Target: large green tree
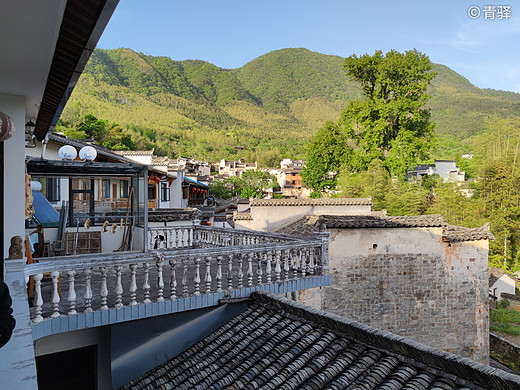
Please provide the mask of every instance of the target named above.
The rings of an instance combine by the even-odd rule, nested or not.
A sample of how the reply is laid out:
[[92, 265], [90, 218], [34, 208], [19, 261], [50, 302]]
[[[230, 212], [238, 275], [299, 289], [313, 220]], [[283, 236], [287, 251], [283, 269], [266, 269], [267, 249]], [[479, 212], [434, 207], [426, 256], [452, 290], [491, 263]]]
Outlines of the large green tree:
[[312, 188], [311, 197], [319, 197], [321, 193], [324, 189], [335, 189], [337, 181], [336, 175], [343, 164], [347, 161], [350, 151], [345, 134], [340, 128], [337, 123], [327, 121], [323, 127], [319, 129], [316, 135], [307, 146], [306, 164], [301, 175], [304, 184]]
[[340, 123], [344, 126], [347, 136], [355, 141], [354, 153], [349, 162], [350, 169], [355, 172], [366, 171], [374, 159], [380, 159], [390, 174], [404, 179], [407, 170], [420, 161], [427, 160], [434, 145], [434, 136], [435, 124], [431, 121], [430, 110], [425, 105], [430, 96], [426, 92], [428, 86], [435, 74], [431, 72], [432, 66], [427, 56], [415, 50], [400, 53], [393, 50], [383, 55], [381, 51], [376, 51], [374, 55], [350, 56], [345, 61], [345, 73], [361, 85], [364, 99], [350, 101], [342, 112]]

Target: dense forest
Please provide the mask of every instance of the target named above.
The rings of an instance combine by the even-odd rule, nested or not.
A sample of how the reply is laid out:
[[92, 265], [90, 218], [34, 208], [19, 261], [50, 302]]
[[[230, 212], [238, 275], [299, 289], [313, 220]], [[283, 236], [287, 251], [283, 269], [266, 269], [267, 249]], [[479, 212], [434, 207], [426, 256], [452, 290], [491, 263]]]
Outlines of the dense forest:
[[[128, 49], [106, 50], [95, 49], [63, 113], [58, 131], [74, 131], [90, 114], [107, 123], [108, 128], [118, 127], [119, 137], [129, 136], [132, 142], [126, 145], [117, 140], [105, 141], [110, 148], [154, 148], [157, 154], [175, 157], [181, 155], [210, 160], [244, 157], [249, 161], [257, 161], [262, 166], [276, 166], [283, 157], [304, 158], [305, 146], [325, 121], [337, 119], [348, 102], [361, 97], [361, 90], [357, 84], [347, 78], [343, 68], [345, 59], [301, 49], [284, 49], [268, 53], [237, 69], [223, 69], [202, 60], [175, 61], [165, 57], [148, 56]], [[476, 153], [474, 137], [489, 131], [496, 118], [520, 119], [520, 94], [479, 89], [464, 78], [443, 65], [433, 64], [433, 70], [436, 74], [428, 90], [432, 97], [429, 101], [438, 141], [435, 158], [455, 158], [465, 153]]]

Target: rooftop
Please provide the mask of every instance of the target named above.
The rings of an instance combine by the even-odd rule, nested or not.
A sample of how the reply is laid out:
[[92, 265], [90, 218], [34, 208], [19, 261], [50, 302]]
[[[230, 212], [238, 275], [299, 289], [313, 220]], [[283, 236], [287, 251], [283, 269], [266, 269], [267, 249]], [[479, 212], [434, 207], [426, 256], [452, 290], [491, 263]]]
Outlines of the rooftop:
[[127, 384], [120, 389], [236, 389], [240, 388], [285, 389], [342, 389], [346, 388], [367, 389], [492, 389], [496, 390], [520, 388], [520, 377], [479, 363], [428, 347], [408, 339], [385, 331], [375, 330], [365, 325], [307, 307], [265, 292], [251, 293], [251, 300], [248, 309], [184, 352]]
[[424, 228], [443, 227], [442, 237], [444, 241], [451, 242], [474, 241], [481, 240], [494, 239], [493, 234], [489, 230], [489, 225], [486, 224], [478, 228], [469, 228], [450, 225], [439, 215], [399, 216], [352, 215], [348, 216], [339, 216], [322, 215], [318, 216], [305, 216], [296, 221], [277, 230], [279, 233], [300, 235], [311, 235], [325, 228], [341, 228], [345, 229], [354, 228]]
[[372, 205], [371, 198], [319, 198], [317, 199], [250, 199], [250, 205], [253, 206], [319, 206], [327, 206], [350, 205]]

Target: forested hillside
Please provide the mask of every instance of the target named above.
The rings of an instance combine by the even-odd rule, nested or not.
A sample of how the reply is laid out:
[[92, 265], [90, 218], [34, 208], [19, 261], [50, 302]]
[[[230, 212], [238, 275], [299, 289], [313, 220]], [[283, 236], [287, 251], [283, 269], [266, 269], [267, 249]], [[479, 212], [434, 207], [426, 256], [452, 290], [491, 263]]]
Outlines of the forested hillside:
[[[96, 49], [77, 85], [62, 115], [62, 126], [57, 130], [76, 129], [89, 113], [111, 125], [118, 124], [121, 131], [132, 139], [132, 143], [109, 142], [109, 147], [155, 148], [158, 154], [174, 156], [183, 155], [211, 160], [244, 157], [249, 160], [257, 160], [262, 166], [275, 166], [282, 157], [304, 157], [304, 146], [326, 120], [337, 120], [348, 99], [360, 98], [360, 89], [344, 75], [344, 58], [317, 53], [304, 49], [285, 49], [268, 53], [237, 69], [223, 69], [200, 60], [174, 61], [168, 58], [148, 56], [128, 49], [106, 50]], [[435, 156], [439, 158], [454, 158], [462, 153], [474, 152], [475, 147], [474, 136], [491, 130], [490, 124], [497, 118], [514, 119], [520, 117], [520, 94], [479, 89], [445, 66], [434, 64], [433, 69], [437, 74], [428, 90], [432, 97], [429, 102], [437, 128], [439, 143]]]

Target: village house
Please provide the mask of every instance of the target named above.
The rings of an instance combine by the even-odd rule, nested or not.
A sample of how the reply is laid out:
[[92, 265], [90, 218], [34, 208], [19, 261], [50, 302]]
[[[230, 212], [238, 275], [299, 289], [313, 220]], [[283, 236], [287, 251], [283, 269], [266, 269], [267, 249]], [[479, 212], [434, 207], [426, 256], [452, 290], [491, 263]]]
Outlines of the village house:
[[460, 170], [460, 168], [456, 165], [456, 161], [452, 160], [435, 160], [434, 164], [424, 164], [418, 165], [412, 170], [408, 171], [406, 175], [408, 181], [421, 180], [425, 176], [438, 174], [443, 181], [444, 182], [465, 182], [465, 172]]
[[249, 170], [257, 170], [257, 163], [248, 163], [243, 159], [239, 159], [238, 161], [234, 161], [222, 159], [218, 167], [218, 175], [225, 177], [230, 177], [241, 176], [245, 172]]
[[489, 295], [493, 297], [498, 300], [502, 300], [502, 294], [510, 294], [515, 295], [515, 280], [510, 276], [503, 270], [499, 268], [493, 267], [489, 267]]
[[329, 312], [402, 335], [428, 345], [482, 362], [487, 364], [489, 351], [488, 332], [488, 240], [494, 238], [487, 228], [473, 229], [450, 226], [439, 216], [388, 217], [382, 213], [371, 213], [371, 199], [330, 198], [326, 199], [291, 200], [274, 199], [250, 200], [250, 209], [234, 216], [236, 228], [250, 229], [306, 236], [322, 231], [329, 232], [329, 261], [334, 284], [312, 292], [299, 292], [299, 301]]
[[[299, 291], [328, 286], [332, 281], [328, 265], [329, 233], [321, 231], [306, 237], [259, 231], [214, 228], [194, 223], [190, 226], [148, 226], [148, 168], [147, 164], [29, 159], [25, 161], [25, 124], [36, 118], [36, 128], [28, 134], [39, 142], [51, 134], [62, 109], [118, 2], [113, 0], [63, 0], [48, 2], [30, 2], [23, 0], [0, 0], [4, 19], [0, 27], [0, 46], [4, 50], [0, 65], [0, 150], [1, 222], [5, 232], [1, 241], [3, 277], [11, 292], [17, 327], [10, 341], [0, 349], [0, 375], [2, 389], [31, 389], [193, 388], [254, 386], [275, 389], [293, 389], [306, 385], [316, 389], [331, 387], [399, 388], [405, 386], [418, 389], [439, 388], [514, 389], [520, 387], [520, 378], [464, 358], [435, 350], [410, 340], [304, 306], [280, 297], [298, 295]], [[137, 218], [134, 226], [142, 230], [142, 248], [114, 252], [51, 257], [27, 265], [31, 252], [21, 253], [20, 242], [25, 232], [25, 211], [30, 209], [30, 185], [26, 186], [25, 168], [43, 176], [69, 175], [92, 179], [94, 175], [129, 176], [136, 193], [129, 202]], [[96, 181], [87, 188], [72, 188], [79, 195], [95, 192]]]

